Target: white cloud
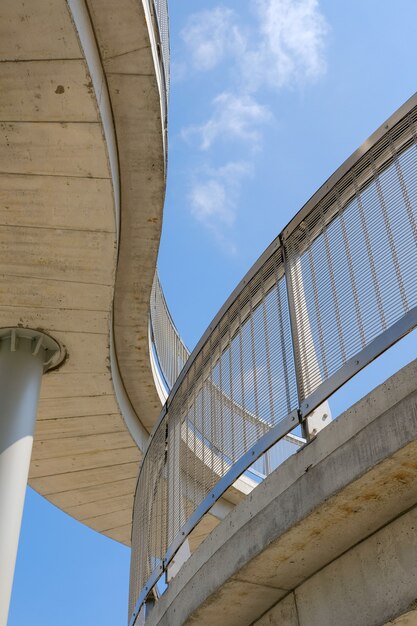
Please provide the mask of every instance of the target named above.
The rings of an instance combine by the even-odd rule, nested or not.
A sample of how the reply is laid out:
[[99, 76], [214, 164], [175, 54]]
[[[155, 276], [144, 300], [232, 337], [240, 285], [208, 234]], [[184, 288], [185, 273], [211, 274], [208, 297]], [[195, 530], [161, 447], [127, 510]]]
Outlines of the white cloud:
[[215, 67], [228, 57], [235, 70], [229, 74], [237, 76], [231, 90], [220, 93], [212, 102], [212, 114], [205, 123], [188, 127], [181, 134], [186, 140], [197, 136], [201, 150], [208, 150], [218, 138], [239, 139], [251, 142], [255, 148], [259, 146], [261, 138], [259, 127], [272, 118], [271, 112], [252, 95], [265, 86], [278, 89], [314, 80], [326, 72], [324, 47], [328, 26], [320, 10], [318, 0], [252, 0], [256, 23], [251, 30], [244, 30], [236, 13], [229, 8], [219, 7], [194, 14], [189, 19], [182, 35], [187, 48], [189, 62], [198, 70], [206, 71]]
[[225, 185], [218, 180], [212, 178], [201, 182], [195, 183], [192, 188], [190, 194], [190, 198], [193, 216], [203, 223], [207, 223], [216, 220], [227, 225], [231, 225], [234, 221], [234, 216], [230, 206], [230, 201], [227, 197]]
[[203, 125], [189, 127], [182, 132], [183, 137], [187, 139], [197, 136], [199, 141], [199, 147], [203, 150], [209, 149], [217, 138], [227, 139], [232, 138], [250, 142], [254, 148], [259, 146], [261, 136], [257, 127], [269, 121], [272, 117], [268, 108], [260, 104], [252, 97], [248, 95], [238, 96], [224, 92], [216, 97], [213, 101], [213, 114]]
[[230, 9], [220, 6], [193, 14], [189, 19], [181, 34], [187, 48], [188, 60], [196, 71], [205, 71], [213, 69], [225, 60], [231, 60], [235, 66], [235, 74], [243, 92], [253, 92], [266, 85], [278, 89], [318, 78], [326, 71], [324, 51], [325, 40], [329, 27], [320, 9], [318, 0], [252, 0], [256, 21], [251, 28], [243, 26], [238, 15]]
[[242, 161], [232, 161], [217, 169], [208, 168], [192, 183], [189, 194], [191, 213], [195, 219], [204, 225], [216, 238], [219, 243], [231, 253], [236, 251], [235, 247], [229, 236], [230, 230], [235, 222], [242, 181], [245, 177], [251, 174], [252, 168], [249, 163]]
[[258, 44], [249, 48], [244, 62], [241, 66], [243, 74], [249, 82], [249, 87], [256, 90], [264, 84], [277, 88], [299, 84], [307, 80], [314, 80], [326, 72], [326, 65], [324, 53], [325, 38], [328, 31], [328, 25], [320, 10], [318, 0], [255, 0], [255, 9], [259, 23], [259, 33]]
[[181, 32], [181, 36], [191, 54], [190, 58], [194, 68], [200, 71], [205, 71], [210, 70], [217, 66], [224, 58], [227, 54], [232, 53], [241, 47], [241, 35], [239, 30], [235, 23], [236, 19], [235, 13], [230, 9], [219, 6], [211, 10], [207, 10], [196, 13], [190, 16], [185, 27]]
[[[244, 23], [239, 13], [221, 6], [192, 15], [181, 34], [188, 53], [181, 66], [184, 77], [190, 70], [208, 72], [227, 60], [229, 72], [223, 74], [228, 86], [211, 101], [211, 113], [204, 123], [190, 126], [182, 131], [182, 137], [207, 152], [216, 141], [242, 141], [250, 147], [250, 160], [254, 159], [253, 152], [261, 146], [264, 126], [274, 120], [271, 110], [259, 101], [266, 89], [275, 91], [318, 79], [326, 70], [325, 43], [328, 26], [319, 6], [319, 0], [253, 0], [250, 4], [254, 18], [252, 24]], [[236, 217], [242, 182], [252, 169], [251, 162], [232, 161], [225, 166], [216, 170], [206, 168], [191, 185], [189, 199], [192, 215], [212, 233], [220, 244], [230, 252], [236, 251], [230, 236]]]

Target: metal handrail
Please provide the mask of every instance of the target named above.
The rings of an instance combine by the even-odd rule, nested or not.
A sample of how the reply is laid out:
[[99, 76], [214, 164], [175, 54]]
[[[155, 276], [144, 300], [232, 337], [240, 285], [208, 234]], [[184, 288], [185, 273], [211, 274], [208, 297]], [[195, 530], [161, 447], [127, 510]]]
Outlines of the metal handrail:
[[190, 354], [175, 325], [166, 302], [157, 271], [156, 270], [152, 287], [150, 303], [150, 317], [149, 319], [151, 344], [154, 350], [158, 363], [159, 369], [163, 376], [164, 382], [167, 388], [171, 390], [180, 373], [188, 359]]
[[[144, 456], [135, 501], [132, 548], [131, 619], [133, 625], [148, 595], [163, 574], [168, 574], [172, 559], [216, 501], [257, 459], [298, 425], [308, 423], [317, 408], [343, 384], [417, 325], [417, 94], [404, 104], [331, 176], [261, 256], [222, 307], [192, 353], [173, 386]], [[191, 435], [194, 428], [231, 462], [222, 465], [221, 457]], [[235, 406], [260, 419], [254, 425]], [[147, 489], [152, 475], [152, 493]]]
[[170, 89], [170, 49], [169, 26], [168, 0], [149, 0], [152, 10], [154, 25], [154, 30], [157, 37], [157, 46], [161, 80], [161, 100], [163, 119], [163, 125], [165, 137], [165, 142], [166, 160], [167, 158], [167, 143], [168, 106]]
[[[151, 358], [154, 362], [153, 372], [155, 384], [160, 392], [161, 400], [165, 403], [171, 390], [189, 357], [190, 353], [180, 335], [176, 327], [166, 302], [157, 271], [156, 270], [152, 288], [150, 302], [149, 332], [151, 351]], [[267, 422], [234, 401], [218, 385], [211, 383], [208, 391], [229, 409], [234, 411], [240, 415], [242, 419], [262, 428], [268, 427]], [[259, 470], [260, 476], [264, 477], [269, 473], [268, 468], [274, 467], [274, 463], [266, 452], [261, 473]], [[288, 434], [287, 441], [297, 448], [305, 443], [305, 439]], [[211, 448], [216, 449], [214, 444], [210, 443]], [[258, 470], [252, 467], [251, 472]], [[194, 430], [201, 436], [198, 429]], [[222, 455], [222, 451], [218, 450], [219, 454]]]
[[169, 29], [169, 25], [168, 0], [153, 0], [158, 28], [160, 35], [160, 40], [162, 61], [164, 69], [165, 82], [167, 93], [167, 97], [169, 96], [170, 84], [170, 52]]

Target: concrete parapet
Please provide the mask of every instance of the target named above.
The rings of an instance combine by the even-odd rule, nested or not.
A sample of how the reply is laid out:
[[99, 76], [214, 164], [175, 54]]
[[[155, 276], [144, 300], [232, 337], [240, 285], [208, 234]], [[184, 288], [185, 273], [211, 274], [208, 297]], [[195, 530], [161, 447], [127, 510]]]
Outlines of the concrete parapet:
[[[414, 508], [353, 548], [318, 572], [270, 610], [259, 620], [255, 622], [256, 626], [325, 626], [329, 625], [346, 626], [381, 626], [414, 604], [417, 597], [417, 569], [415, 565], [417, 558], [417, 509]], [[400, 625], [417, 624], [416, 614], [415, 610], [387, 623]]]
[[147, 624], [177, 626], [184, 624], [243, 626], [255, 623], [265, 626], [269, 624], [308, 626], [377, 626], [388, 622], [408, 612], [412, 620], [417, 596], [417, 508], [417, 360], [399, 372], [352, 407], [320, 433], [318, 437], [274, 472], [222, 521], [182, 568], [150, 615]]

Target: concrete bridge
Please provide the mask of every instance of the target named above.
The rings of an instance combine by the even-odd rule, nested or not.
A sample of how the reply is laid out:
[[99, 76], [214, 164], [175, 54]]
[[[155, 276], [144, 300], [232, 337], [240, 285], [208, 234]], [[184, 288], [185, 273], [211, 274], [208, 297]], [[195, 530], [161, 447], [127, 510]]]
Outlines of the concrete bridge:
[[[153, 2], [85, 0], [5, 0], [0, 7], [0, 69], [2, 85], [0, 97], [0, 246], [0, 313], [2, 374], [0, 407], [2, 420], [0, 445], [0, 624], [6, 624], [8, 600], [29, 463], [29, 485], [76, 519], [118, 541], [130, 544], [133, 497], [141, 452], [162, 405], [154, 385], [149, 355], [148, 310], [160, 235], [165, 187], [166, 141], [166, 92], [161, 35]], [[32, 373], [33, 392], [29, 404], [33, 409], [20, 414], [16, 404], [28, 385], [19, 365], [21, 387], [12, 398], [8, 372], [18, 351], [44, 336], [53, 336], [57, 355], [42, 383], [32, 454], [32, 438], [40, 382], [39, 371]], [[45, 347], [42, 343], [28, 352], [39, 351], [32, 358], [43, 367]]]
[[[415, 502], [416, 362], [331, 423], [328, 399], [349, 380], [417, 326], [417, 192], [417, 95], [405, 103], [328, 179], [269, 246], [224, 303], [177, 376], [145, 452], [139, 476], [133, 514], [130, 602], [130, 626], [185, 623], [241, 625], [248, 624], [351, 625], [378, 626], [415, 609], [416, 581], [414, 538]], [[160, 332], [158, 315], [151, 316], [162, 371], [172, 371], [181, 351], [174, 331]], [[245, 499], [231, 511], [217, 512], [219, 498], [229, 498], [241, 479], [252, 480]], [[275, 470], [269, 461], [278, 455], [282, 465]]]
[[417, 191], [417, 95], [409, 100], [331, 176], [266, 250], [224, 304], [190, 356], [180, 340], [155, 277], [166, 177], [169, 55], [166, 0], [34, 0], [4, 1], [0, 9], [1, 92], [0, 97], [0, 246], [0, 580], [0, 626], [6, 623], [26, 483], [82, 523], [132, 547], [130, 625], [246, 624], [294, 626], [416, 624], [416, 506], [417, 362], [411, 364], [332, 423], [327, 400], [336, 390], [417, 325]]

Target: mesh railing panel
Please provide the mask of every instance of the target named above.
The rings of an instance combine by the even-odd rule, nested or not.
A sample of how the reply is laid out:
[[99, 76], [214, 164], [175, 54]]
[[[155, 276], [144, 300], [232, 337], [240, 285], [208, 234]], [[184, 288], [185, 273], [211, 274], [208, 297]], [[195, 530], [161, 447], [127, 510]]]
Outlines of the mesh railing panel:
[[415, 141], [417, 113], [413, 112], [388, 133], [352, 168], [299, 225], [286, 242], [289, 278], [292, 284], [295, 308], [294, 321], [298, 340], [297, 371], [300, 384], [300, 394], [303, 400], [340, 369], [345, 363], [417, 304], [416, 258], [417, 232], [417, 146]]
[[150, 309], [151, 338], [154, 344], [157, 360], [169, 390], [172, 388], [189, 356], [189, 352], [182, 340], [174, 324], [167, 306], [157, 273], [156, 271], [151, 293]]
[[167, 95], [167, 101], [169, 97], [170, 79], [170, 50], [169, 33], [168, 0], [153, 0], [160, 36], [162, 52], [162, 57], [165, 79]]
[[151, 10], [153, 14], [154, 26], [157, 36], [157, 46], [161, 78], [161, 97], [163, 124], [165, 131], [165, 141], [167, 145], [168, 108], [170, 88], [170, 50], [169, 27], [168, 4], [168, 0], [148, 0], [149, 4], [152, 8]]
[[[142, 588], [151, 573], [149, 557], [158, 558], [165, 551], [149, 544], [148, 530], [158, 517], [160, 510], [156, 502], [155, 490], [158, 480], [162, 480], [168, 501], [161, 527], [166, 528], [165, 552], [187, 522], [215, 486], [241, 457], [250, 450], [260, 437], [273, 428], [295, 408], [298, 402], [286, 286], [280, 248], [276, 252], [245, 287], [223, 316], [200, 350], [169, 404], [169, 422], [166, 417], [157, 430], [144, 462], [139, 481], [134, 516], [135, 521], [132, 545], [135, 563], [132, 567], [131, 606], [137, 589]], [[152, 292], [151, 315], [155, 344], [164, 348], [159, 354], [160, 364], [166, 377], [171, 380], [177, 375], [172, 357], [173, 331], [157, 278]], [[149, 497], [153, 503], [154, 515], [142, 511]], [[163, 453], [163, 435], [167, 435], [167, 454]], [[287, 447], [294, 452], [294, 442], [287, 441]]]
[[166, 447], [166, 433], [168, 418], [166, 417], [161, 423], [152, 440], [152, 445], [149, 449], [139, 475], [133, 510], [132, 545], [130, 572], [129, 615], [132, 614], [136, 601], [144, 585], [154, 571], [162, 570], [162, 563], [167, 549], [168, 491], [168, 481], [166, 461], [167, 452]]
[[[335, 175], [333, 183], [323, 187], [261, 257], [219, 313], [185, 365], [169, 397], [165, 414], [156, 430], [143, 463], [135, 501], [132, 561], [131, 607], [144, 601], [149, 589], [143, 588], [151, 575], [157, 576], [163, 556], [165, 572], [177, 549], [217, 498], [270, 447], [269, 464], [274, 468], [285, 456], [294, 414], [305, 420], [333, 391], [417, 324], [417, 96], [412, 99]], [[174, 350], [168, 350], [164, 367], [172, 381], [176, 374], [175, 366], [167, 364]], [[172, 341], [171, 331], [160, 331], [157, 342]]]
[[[267, 431], [271, 429], [297, 405], [294, 362], [292, 355], [288, 308], [279, 250], [254, 278], [224, 315], [201, 349], [186, 377], [182, 382], [169, 409], [169, 432], [168, 463], [183, 477], [174, 486], [170, 497], [179, 505], [172, 513], [168, 531], [168, 543], [172, 542], [184, 524], [223, 476]], [[274, 344], [274, 355], [271, 359], [269, 344]]]

